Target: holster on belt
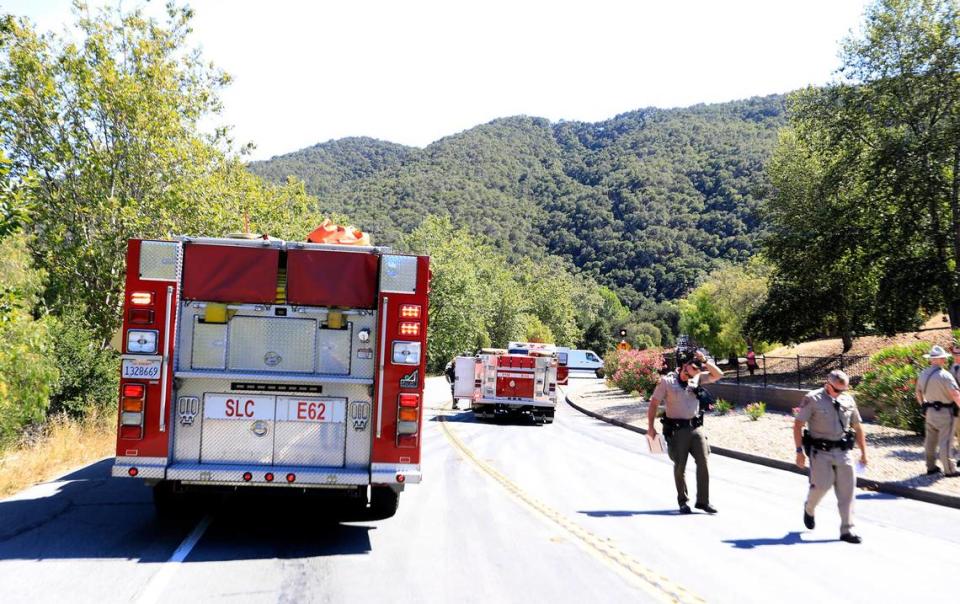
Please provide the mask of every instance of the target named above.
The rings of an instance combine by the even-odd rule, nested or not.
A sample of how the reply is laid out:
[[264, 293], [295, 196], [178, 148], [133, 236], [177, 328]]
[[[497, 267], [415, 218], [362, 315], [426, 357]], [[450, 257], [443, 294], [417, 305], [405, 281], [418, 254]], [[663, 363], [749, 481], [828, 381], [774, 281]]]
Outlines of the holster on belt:
[[803, 432], [802, 442], [805, 453], [809, 458], [811, 450], [824, 451], [829, 451], [833, 449], [850, 450], [854, 449], [854, 432], [850, 430], [844, 433], [843, 437], [839, 440], [832, 440], [815, 438], [810, 435], [809, 431], [805, 429]]
[[960, 412], [960, 407], [954, 402], [946, 403], [939, 401], [933, 401], [929, 402], [925, 402], [921, 405], [924, 415], [928, 409], [932, 408], [938, 411], [945, 408], [951, 410], [953, 416], [957, 417]]

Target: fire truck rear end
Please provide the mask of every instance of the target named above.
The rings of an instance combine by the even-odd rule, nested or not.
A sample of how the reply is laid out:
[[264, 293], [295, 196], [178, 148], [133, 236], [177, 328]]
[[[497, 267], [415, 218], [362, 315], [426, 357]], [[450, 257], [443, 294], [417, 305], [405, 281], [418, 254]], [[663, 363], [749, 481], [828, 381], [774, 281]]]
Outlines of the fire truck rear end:
[[385, 248], [287, 242], [266, 238], [253, 240], [184, 238], [172, 241], [130, 240], [128, 244], [119, 425], [114, 476], [141, 478], [154, 485], [155, 502], [163, 512], [185, 491], [203, 489], [275, 488], [346, 495], [369, 517], [392, 516], [405, 484], [419, 482], [430, 258], [389, 253]]
[[510, 416], [527, 416], [537, 423], [553, 423], [557, 398], [557, 383], [558, 363], [555, 351], [544, 349], [514, 349], [510, 350], [484, 349], [476, 357], [456, 357], [455, 362], [455, 372], [454, 397], [471, 399], [471, 409], [477, 419], [491, 419]]

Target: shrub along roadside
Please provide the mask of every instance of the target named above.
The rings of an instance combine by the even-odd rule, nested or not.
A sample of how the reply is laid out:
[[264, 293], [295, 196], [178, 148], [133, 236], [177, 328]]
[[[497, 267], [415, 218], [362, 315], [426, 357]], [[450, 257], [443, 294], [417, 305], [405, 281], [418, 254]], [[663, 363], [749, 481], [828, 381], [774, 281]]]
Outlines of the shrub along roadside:
[[882, 425], [912, 431], [918, 434], [924, 434], [924, 420], [915, 396], [916, 381], [919, 374], [929, 363], [923, 356], [929, 349], [929, 343], [919, 342], [910, 345], [889, 347], [873, 355], [870, 359], [870, 369], [863, 377], [856, 390], [863, 403], [872, 407], [876, 413], [877, 422]]
[[608, 374], [611, 382], [619, 388], [627, 392], [639, 392], [642, 397], [646, 398], [650, 395], [661, 377], [659, 373], [663, 368], [664, 364], [662, 352], [658, 349], [618, 351], [611, 353], [616, 356], [616, 369], [612, 374]]

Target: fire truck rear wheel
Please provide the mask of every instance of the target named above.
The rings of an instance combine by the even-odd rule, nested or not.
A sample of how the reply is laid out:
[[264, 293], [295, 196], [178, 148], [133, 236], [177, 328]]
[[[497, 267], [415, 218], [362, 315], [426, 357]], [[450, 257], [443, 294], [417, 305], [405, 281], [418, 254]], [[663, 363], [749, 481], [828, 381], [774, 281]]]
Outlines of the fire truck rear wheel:
[[390, 487], [382, 486], [375, 486], [371, 488], [369, 515], [369, 520], [381, 520], [389, 518], [395, 515], [398, 509], [399, 503], [399, 493]]

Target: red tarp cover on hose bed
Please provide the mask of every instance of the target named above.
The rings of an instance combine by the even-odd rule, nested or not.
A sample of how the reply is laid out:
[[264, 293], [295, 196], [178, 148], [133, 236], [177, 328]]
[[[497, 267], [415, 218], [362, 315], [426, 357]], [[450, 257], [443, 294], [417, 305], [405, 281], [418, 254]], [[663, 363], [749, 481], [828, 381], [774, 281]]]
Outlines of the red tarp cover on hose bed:
[[183, 298], [191, 300], [226, 302], [272, 304], [276, 299], [279, 249], [197, 244], [184, 245], [183, 286]]
[[376, 302], [379, 262], [379, 257], [375, 254], [321, 250], [289, 250], [287, 254], [287, 297], [291, 304], [319, 306], [334, 306], [354, 308], [375, 308]]

